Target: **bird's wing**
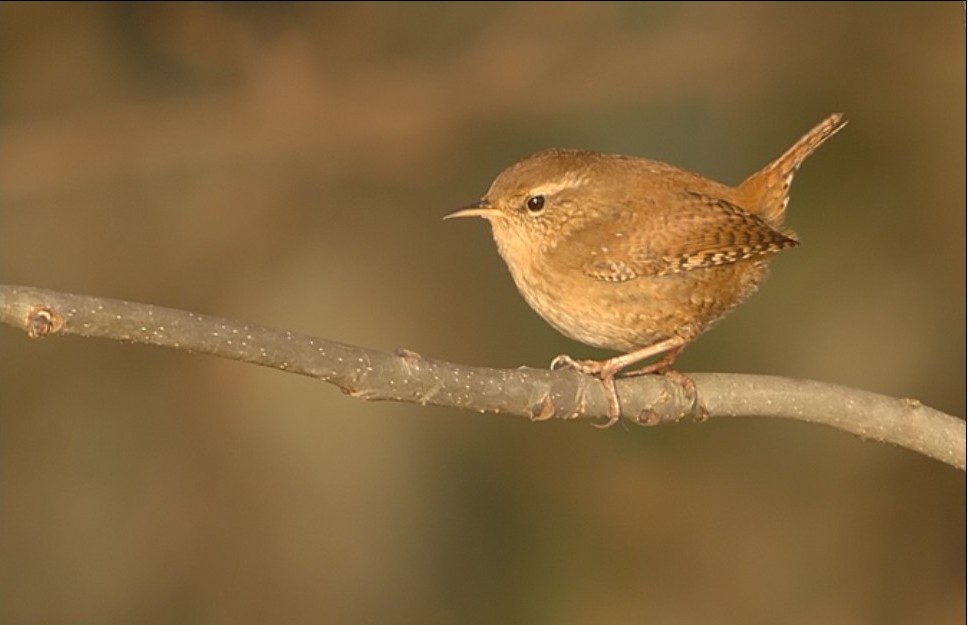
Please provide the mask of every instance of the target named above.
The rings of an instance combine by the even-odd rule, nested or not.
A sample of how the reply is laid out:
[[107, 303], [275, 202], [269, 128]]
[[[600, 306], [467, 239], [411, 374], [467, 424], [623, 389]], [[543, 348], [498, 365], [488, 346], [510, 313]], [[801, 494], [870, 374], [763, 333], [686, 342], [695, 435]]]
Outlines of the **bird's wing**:
[[574, 233], [566, 247], [578, 255], [581, 271], [591, 277], [602, 281], [621, 282], [648, 276], [659, 276], [732, 263], [751, 258], [769, 255], [798, 244], [793, 235], [775, 230], [759, 217], [726, 200], [691, 191], [683, 191], [678, 197], [679, 208], [672, 211], [654, 210], [638, 213], [614, 214]]

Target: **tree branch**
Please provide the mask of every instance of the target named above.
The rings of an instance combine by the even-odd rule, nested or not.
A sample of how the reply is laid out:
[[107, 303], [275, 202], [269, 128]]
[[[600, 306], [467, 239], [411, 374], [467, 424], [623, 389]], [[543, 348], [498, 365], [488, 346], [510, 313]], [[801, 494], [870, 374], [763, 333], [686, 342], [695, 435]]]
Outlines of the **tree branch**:
[[[57, 334], [107, 338], [168, 347], [262, 365], [331, 382], [353, 397], [371, 400], [390, 400], [522, 415], [532, 419], [598, 419], [606, 416], [607, 401], [600, 381], [568, 370], [555, 371], [527, 368], [504, 370], [459, 365], [425, 358], [404, 349], [393, 353], [356, 347], [309, 336], [247, 323], [150, 305], [32, 288], [0, 285], [0, 322], [25, 330], [32, 339]], [[624, 420], [648, 426], [693, 419], [745, 416], [778, 417], [828, 425], [870, 440], [895, 444], [966, 470], [966, 428], [963, 420], [929, 408], [912, 399], [897, 399], [858, 390], [823, 383], [766, 376], [713, 374], [692, 374], [697, 393], [687, 393], [680, 384], [659, 375], [617, 380]]]

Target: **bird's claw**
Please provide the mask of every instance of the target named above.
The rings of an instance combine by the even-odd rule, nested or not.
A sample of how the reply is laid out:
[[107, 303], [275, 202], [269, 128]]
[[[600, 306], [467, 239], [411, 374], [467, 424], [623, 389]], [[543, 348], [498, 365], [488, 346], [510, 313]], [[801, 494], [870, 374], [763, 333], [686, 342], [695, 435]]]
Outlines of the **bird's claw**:
[[577, 360], [567, 355], [562, 354], [554, 358], [549, 367], [553, 370], [564, 368], [568, 368], [583, 374], [599, 378], [603, 384], [608, 405], [607, 412], [607, 420], [604, 424], [595, 426], [601, 428], [608, 428], [617, 423], [621, 416], [621, 408], [618, 397], [615, 382], [615, 372], [608, 369], [601, 361]]

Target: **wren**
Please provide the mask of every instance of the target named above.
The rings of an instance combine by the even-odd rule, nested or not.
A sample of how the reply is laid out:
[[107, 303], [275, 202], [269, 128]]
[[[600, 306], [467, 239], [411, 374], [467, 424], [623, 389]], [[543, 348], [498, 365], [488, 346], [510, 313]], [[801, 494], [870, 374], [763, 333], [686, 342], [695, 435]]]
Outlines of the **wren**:
[[499, 252], [526, 302], [559, 332], [582, 343], [623, 353], [603, 361], [579, 361], [563, 355], [553, 359], [552, 368], [567, 366], [602, 379], [607, 394], [609, 425], [618, 420], [621, 410], [614, 379], [623, 368], [661, 354], [661, 358], [627, 375], [670, 373], [691, 385], [691, 380], [673, 370], [673, 363], [684, 347], [749, 296], [766, 277], [768, 262], [775, 253], [798, 244], [795, 233], [782, 226], [793, 176], [803, 161], [847, 122], [835, 113], [813, 128], [782, 155], [734, 188], [661, 162], [638, 157], [565, 149], [549, 149], [524, 158], [500, 173], [481, 201], [448, 214], [445, 218], [478, 216], [489, 220]]

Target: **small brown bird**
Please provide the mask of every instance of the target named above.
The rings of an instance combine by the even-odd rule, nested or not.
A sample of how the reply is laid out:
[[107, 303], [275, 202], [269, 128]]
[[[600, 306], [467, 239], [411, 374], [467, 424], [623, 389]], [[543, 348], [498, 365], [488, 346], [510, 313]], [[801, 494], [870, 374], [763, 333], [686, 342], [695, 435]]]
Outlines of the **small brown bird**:
[[[481, 201], [451, 213], [444, 218], [478, 216], [489, 220], [497, 246], [522, 296], [542, 317], [563, 334], [591, 346], [624, 352], [605, 361], [578, 361], [564, 355], [555, 358], [551, 367], [567, 366], [602, 379], [609, 399], [609, 424], [619, 419], [620, 406], [613, 379], [622, 368], [663, 353], [663, 358], [628, 374], [671, 373], [675, 359], [686, 345], [753, 293], [765, 276], [771, 255], [798, 244], [795, 234], [782, 226], [792, 178], [804, 159], [846, 124], [841, 114], [833, 114], [810, 131], [780, 157], [733, 188], [664, 163], [637, 157], [553, 148], [525, 158], [502, 171]], [[692, 381], [676, 373], [688, 385]]]

